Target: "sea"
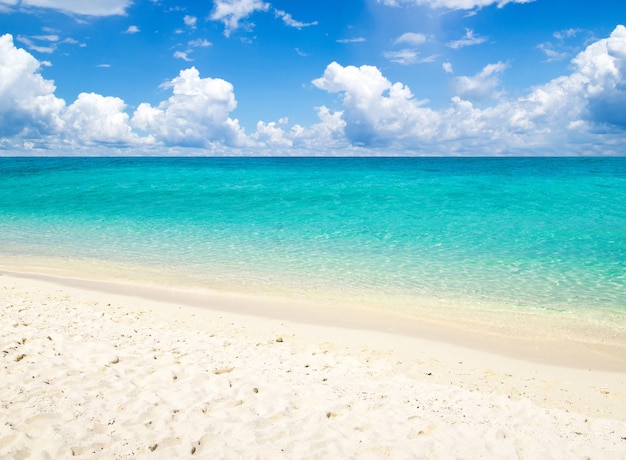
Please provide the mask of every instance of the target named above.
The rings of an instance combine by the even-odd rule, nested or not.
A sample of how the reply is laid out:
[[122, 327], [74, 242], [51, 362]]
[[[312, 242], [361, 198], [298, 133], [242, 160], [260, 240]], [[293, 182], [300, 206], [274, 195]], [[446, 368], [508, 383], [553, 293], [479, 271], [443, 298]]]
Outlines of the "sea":
[[96, 158], [5, 158], [0, 158], [0, 267], [25, 266], [71, 270], [81, 277], [90, 270], [134, 281], [248, 294], [277, 294], [324, 302], [341, 301], [409, 312], [426, 307], [445, 315], [446, 304], [461, 310], [546, 313], [626, 327], [626, 158]]

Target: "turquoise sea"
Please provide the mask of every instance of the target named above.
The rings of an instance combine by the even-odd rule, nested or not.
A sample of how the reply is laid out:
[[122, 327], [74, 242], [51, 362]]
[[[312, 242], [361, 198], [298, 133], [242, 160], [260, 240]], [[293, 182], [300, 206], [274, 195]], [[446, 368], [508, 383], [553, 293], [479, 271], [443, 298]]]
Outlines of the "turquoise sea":
[[410, 309], [421, 299], [449, 299], [457, 304], [573, 314], [598, 311], [611, 322], [623, 322], [626, 317], [626, 158], [4, 158], [0, 158], [0, 267], [32, 259], [71, 268], [76, 262], [111, 268], [119, 277], [137, 280], [144, 274], [191, 287], [265, 293], [279, 292], [321, 299], [333, 293], [358, 301], [377, 298], [380, 307]]

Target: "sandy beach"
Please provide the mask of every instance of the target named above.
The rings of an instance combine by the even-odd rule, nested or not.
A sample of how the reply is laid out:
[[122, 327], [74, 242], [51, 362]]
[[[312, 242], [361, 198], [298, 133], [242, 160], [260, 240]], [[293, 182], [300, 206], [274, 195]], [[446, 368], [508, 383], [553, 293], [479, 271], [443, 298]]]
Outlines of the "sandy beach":
[[[495, 352], [512, 348], [503, 338], [484, 347], [461, 346], [452, 340], [335, 324], [283, 318], [271, 311], [273, 300], [213, 295], [204, 307], [176, 303], [176, 292], [150, 299], [129, 287], [117, 290], [84, 286], [60, 278], [26, 277], [4, 272], [0, 277], [0, 346], [2, 363], [0, 373], [0, 458], [39, 458], [379, 458], [626, 459], [626, 368], [623, 361], [613, 359], [611, 368], [558, 365], [558, 355], [551, 364]], [[255, 316], [231, 306], [254, 303]]]

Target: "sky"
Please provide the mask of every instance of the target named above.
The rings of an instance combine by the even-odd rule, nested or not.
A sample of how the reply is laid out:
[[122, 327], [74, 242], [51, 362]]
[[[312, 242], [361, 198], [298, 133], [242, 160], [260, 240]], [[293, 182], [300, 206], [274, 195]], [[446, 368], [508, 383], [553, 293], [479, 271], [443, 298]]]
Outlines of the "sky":
[[0, 155], [288, 155], [535, 156], [626, 155], [626, 1], [620, 0], [273, 0], [0, 0]]

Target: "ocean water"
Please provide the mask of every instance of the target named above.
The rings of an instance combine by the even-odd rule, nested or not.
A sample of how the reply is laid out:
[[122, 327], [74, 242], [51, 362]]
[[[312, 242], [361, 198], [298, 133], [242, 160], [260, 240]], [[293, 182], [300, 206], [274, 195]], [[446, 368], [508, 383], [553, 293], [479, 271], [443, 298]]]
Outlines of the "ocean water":
[[518, 311], [605, 312], [614, 322], [626, 319], [626, 158], [141, 158], [0, 158], [0, 267], [31, 256], [71, 267], [77, 261], [112, 267], [121, 278], [160, 273], [164, 278], [193, 287], [252, 292], [286, 292], [321, 299], [331, 291], [352, 299], [389, 299], [379, 307], [411, 309], [413, 299], [438, 298], [474, 305], [497, 305]]

